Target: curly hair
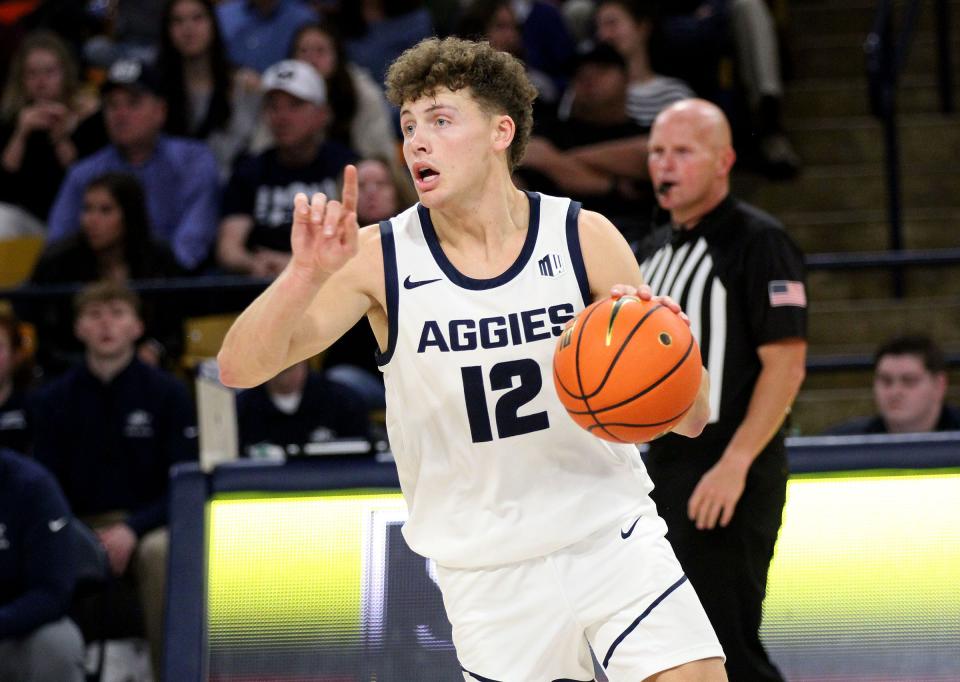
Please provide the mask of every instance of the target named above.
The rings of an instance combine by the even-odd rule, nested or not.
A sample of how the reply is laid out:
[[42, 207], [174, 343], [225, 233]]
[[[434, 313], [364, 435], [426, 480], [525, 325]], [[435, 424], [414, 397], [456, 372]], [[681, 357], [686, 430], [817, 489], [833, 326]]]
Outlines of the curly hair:
[[537, 91], [527, 77], [522, 63], [512, 55], [495, 50], [487, 43], [449, 37], [444, 39], [428, 38], [407, 50], [390, 66], [386, 79], [386, 92], [388, 100], [396, 106], [432, 95], [443, 88], [455, 91], [468, 88], [484, 112], [507, 115], [515, 122], [516, 132], [508, 153], [509, 168], [512, 172], [522, 159], [530, 136], [533, 123], [533, 104]]

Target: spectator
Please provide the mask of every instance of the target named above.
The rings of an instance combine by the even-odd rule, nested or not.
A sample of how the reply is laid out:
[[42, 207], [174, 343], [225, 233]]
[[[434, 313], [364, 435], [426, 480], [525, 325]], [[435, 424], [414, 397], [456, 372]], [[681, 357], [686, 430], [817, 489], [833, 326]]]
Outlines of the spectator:
[[947, 384], [946, 363], [941, 348], [930, 338], [923, 335], [908, 335], [893, 338], [881, 345], [875, 353], [873, 391], [878, 415], [858, 418], [831, 427], [825, 433], [835, 435], [894, 433], [917, 433], [960, 430], [960, 409], [945, 403]]
[[229, 63], [212, 0], [168, 0], [165, 5], [162, 20], [163, 25], [157, 62], [164, 96], [168, 106], [165, 130], [169, 134], [204, 140], [217, 157], [221, 176], [224, 180], [228, 177], [234, 159], [247, 148], [256, 126], [259, 107], [259, 74], [248, 68], [236, 69]]
[[70, 520], [70, 512], [62, 492], [48, 471], [32, 460], [0, 447], [0, 679], [21, 682], [81, 682], [85, 681], [83, 640], [78, 628], [67, 616], [76, 577], [76, 565], [69, 531], [65, 529]]
[[337, 180], [346, 164], [354, 161], [356, 157], [352, 150], [335, 141], [325, 139], [329, 118], [324, 81], [311, 65], [297, 60], [284, 60], [268, 69], [263, 78], [264, 112], [275, 145], [256, 156], [240, 158], [224, 194], [224, 208], [217, 248], [218, 263], [226, 270], [262, 277], [276, 276], [289, 261], [291, 212], [296, 192], [336, 194]]
[[773, 18], [766, 0], [730, 0], [730, 17], [740, 79], [746, 93], [751, 119], [751, 129], [757, 137], [761, 169], [774, 179], [792, 178], [799, 170], [801, 161], [785, 133], [782, 118], [783, 86], [779, 59], [780, 50]]
[[25, 454], [32, 451], [30, 420], [22, 378], [24, 374], [22, 370], [24, 347], [18, 319], [10, 312], [0, 309], [0, 448], [8, 448]]
[[695, 96], [686, 82], [656, 73], [651, 63], [650, 44], [656, 16], [654, 3], [641, 0], [602, 0], [598, 4], [595, 20], [597, 40], [610, 44], [621, 54], [627, 65], [629, 82], [626, 107], [628, 116], [648, 131], [656, 116], [662, 109], [676, 101]]
[[284, 59], [295, 34], [301, 26], [318, 22], [319, 16], [309, 5], [301, 0], [224, 0], [217, 4], [217, 17], [230, 60], [238, 66], [252, 69], [261, 74], [271, 65]]
[[86, 348], [85, 360], [38, 391], [35, 402], [37, 429], [34, 456], [54, 473], [75, 513], [94, 527], [106, 549], [114, 573], [136, 583], [156, 671], [160, 666], [167, 543], [168, 470], [175, 463], [197, 458], [195, 413], [187, 389], [169, 374], [145, 364], [135, 357], [135, 343], [143, 331], [137, 294], [114, 282], [100, 282], [84, 288], [75, 299], [75, 332]]
[[[749, 152], [756, 155], [760, 170], [773, 179], [791, 178], [797, 174], [801, 162], [785, 133], [782, 120], [783, 87], [779, 61], [780, 49], [771, 11], [766, 0], [676, 0], [663, 4], [665, 15], [660, 25], [661, 35], [654, 49], [665, 69], [668, 65], [672, 73], [686, 79], [699, 94], [718, 101], [723, 97], [718, 77], [720, 57], [733, 49], [737, 73], [746, 96], [747, 120], [735, 126], [748, 134]], [[725, 108], [735, 111], [739, 108], [728, 101]]]
[[626, 108], [627, 88], [627, 72], [624, 60], [614, 48], [605, 44], [600, 44], [579, 56], [569, 90], [571, 110], [565, 120], [553, 119], [553, 123], [538, 124], [527, 148], [521, 173], [529, 185], [549, 193], [569, 193], [581, 199], [585, 208], [603, 213], [614, 223], [629, 242], [639, 241], [650, 230], [650, 219], [655, 203], [647, 178], [646, 159], [647, 139], [646, 130], [628, 117]]
[[433, 33], [432, 19], [422, 0], [357, 0], [341, 4], [338, 20], [343, 32], [350, 61], [367, 70], [378, 83], [383, 83], [387, 68], [402, 52]]
[[575, 55], [576, 45], [561, 11], [557, 8], [556, 3], [543, 0], [511, 0], [512, 8], [520, 28], [528, 69], [546, 73], [553, 79], [559, 89], [563, 90]]
[[[96, 99], [81, 94], [76, 60], [64, 42], [53, 33], [42, 30], [27, 35], [15, 54], [0, 104], [0, 150], [0, 201], [15, 205], [30, 214], [24, 219], [27, 225], [35, 225], [34, 231], [42, 230], [51, 206], [68, 167], [79, 158], [91, 153], [106, 141], [104, 130], [80, 125], [98, 109]], [[0, 233], [31, 232], [0, 227]]]
[[566, 83], [568, 74], [564, 71], [562, 78], [558, 78], [532, 65], [527, 59], [523, 33], [512, 0], [473, 0], [464, 10], [457, 24], [456, 34], [461, 37], [473, 40], [485, 40], [495, 49], [509, 53], [522, 61], [528, 77], [538, 91], [538, 97], [534, 104], [534, 116], [537, 121], [555, 116], [554, 108]]
[[55, 283], [88, 282], [105, 279], [123, 282], [130, 280], [176, 276], [182, 272], [172, 252], [167, 245], [153, 240], [143, 189], [135, 176], [123, 173], [107, 173], [90, 181], [84, 190], [80, 216], [80, 231], [48, 245], [37, 262], [32, 277], [33, 283]]
[[237, 415], [239, 427], [240, 452], [244, 456], [263, 456], [308, 454], [310, 444], [345, 438], [369, 438], [370, 428], [367, 406], [362, 397], [348, 386], [327, 379], [321, 373], [310, 370], [306, 360], [291, 366], [260, 386], [243, 391], [237, 397]]
[[667, 536], [709, 616], [726, 655], [726, 670], [731, 681], [783, 681], [782, 676], [764, 649], [759, 634], [767, 576], [782, 518], [788, 473], [783, 422], [804, 378], [806, 350], [806, 300], [803, 256], [776, 219], [730, 196], [729, 174], [735, 160], [729, 123], [720, 109], [705, 100], [691, 99], [675, 103], [657, 115], [650, 137], [649, 166], [659, 205], [670, 214], [671, 224], [660, 231], [659, 249], [641, 266], [655, 292], [675, 298], [691, 318], [690, 323], [710, 375], [710, 421], [698, 439], [688, 441], [669, 434], [650, 443], [646, 464], [654, 485], [653, 497], [668, 528]]
[[57, 240], [75, 232], [79, 226], [83, 194], [91, 179], [110, 171], [130, 172], [140, 180], [147, 198], [147, 207], [155, 237], [169, 246], [184, 269], [194, 271], [205, 261], [216, 233], [218, 186], [218, 171], [215, 157], [205, 144], [192, 140], [167, 136], [161, 133], [168, 108], [162, 97], [157, 73], [148, 64], [123, 59], [111, 65], [101, 91], [104, 99], [104, 112], [110, 144], [73, 166], [60, 189], [49, 218], [49, 240]]
[[409, 174], [384, 158], [374, 157], [364, 159], [357, 164], [359, 194], [357, 208], [359, 222], [365, 225], [376, 223], [390, 218], [416, 203], [417, 195], [410, 181]]
[[713, 100], [721, 95], [720, 63], [730, 51], [729, 0], [673, 0], [668, 3], [657, 3], [656, 8], [659, 12], [657, 25], [651, 48], [654, 62], [666, 74], [684, 80], [698, 95]]
[[332, 120], [329, 126], [329, 137], [353, 149], [362, 156], [380, 156], [390, 159], [397, 158], [398, 141], [382, 89], [365, 70], [347, 61], [346, 54], [341, 40], [328, 26], [313, 24], [301, 28], [294, 38], [290, 57], [312, 64], [325, 81]]

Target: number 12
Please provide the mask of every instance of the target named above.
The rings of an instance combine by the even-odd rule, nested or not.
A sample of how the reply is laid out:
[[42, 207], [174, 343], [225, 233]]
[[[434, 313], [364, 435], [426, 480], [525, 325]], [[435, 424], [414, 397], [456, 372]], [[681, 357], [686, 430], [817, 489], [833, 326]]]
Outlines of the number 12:
[[[522, 416], [518, 414], [520, 408], [534, 398], [541, 390], [543, 381], [539, 364], [530, 358], [497, 363], [490, 370], [490, 386], [493, 391], [510, 389], [497, 400], [495, 411], [497, 434], [500, 439], [545, 429], [549, 427], [547, 411]], [[487, 405], [483, 369], [479, 366], [461, 367], [466, 406], [473, 442], [488, 442], [493, 440], [490, 417]], [[519, 386], [513, 387], [513, 377], [519, 377]]]

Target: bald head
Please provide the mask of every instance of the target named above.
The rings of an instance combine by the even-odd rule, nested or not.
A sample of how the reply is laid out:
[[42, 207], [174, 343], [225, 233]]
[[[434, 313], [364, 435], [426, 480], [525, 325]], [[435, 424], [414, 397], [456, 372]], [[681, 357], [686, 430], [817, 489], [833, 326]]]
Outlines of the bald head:
[[714, 149], [720, 149], [732, 147], [732, 135], [729, 123], [723, 111], [714, 104], [706, 100], [692, 98], [678, 101], [664, 109], [656, 117], [653, 128], [659, 124], [673, 121], [684, 122], [694, 130], [698, 139]]
[[648, 166], [660, 206], [669, 211], [675, 224], [693, 227], [729, 194], [729, 174], [735, 160], [730, 126], [723, 112], [716, 105], [701, 99], [687, 99], [676, 102], [659, 113], [651, 130], [648, 146]]

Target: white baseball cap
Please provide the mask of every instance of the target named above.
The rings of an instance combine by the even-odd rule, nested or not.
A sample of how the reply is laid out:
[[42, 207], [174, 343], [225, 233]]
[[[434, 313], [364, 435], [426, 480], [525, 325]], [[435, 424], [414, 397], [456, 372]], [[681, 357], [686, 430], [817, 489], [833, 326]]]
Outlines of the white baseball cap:
[[261, 87], [264, 94], [274, 90], [282, 91], [300, 99], [318, 105], [324, 105], [326, 101], [326, 87], [322, 77], [313, 66], [306, 62], [298, 60], [284, 60], [272, 65], [264, 72], [261, 83]]

